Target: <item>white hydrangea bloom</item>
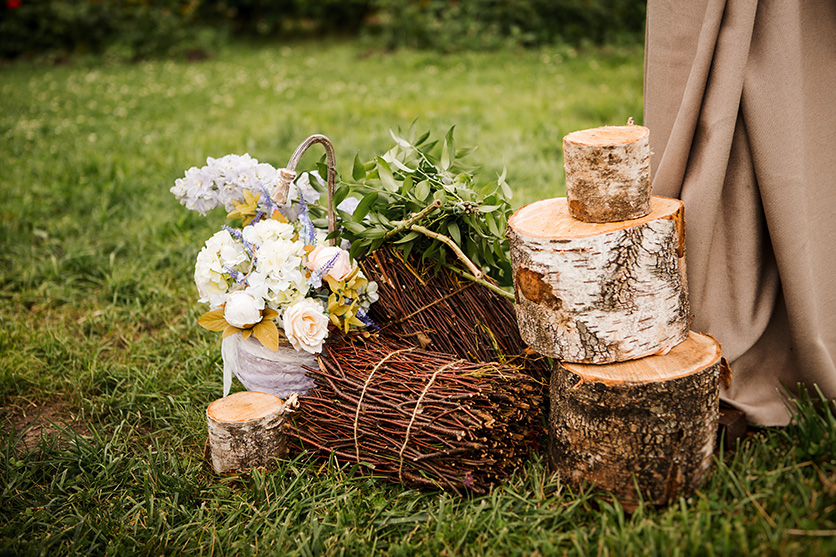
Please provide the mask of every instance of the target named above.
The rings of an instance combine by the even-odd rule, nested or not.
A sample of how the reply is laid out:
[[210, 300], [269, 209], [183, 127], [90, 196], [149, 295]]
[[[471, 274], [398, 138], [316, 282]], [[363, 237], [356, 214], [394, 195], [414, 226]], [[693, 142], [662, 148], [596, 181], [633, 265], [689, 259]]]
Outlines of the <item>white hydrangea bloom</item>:
[[229, 232], [222, 229], [209, 239], [199, 253], [197, 258], [194, 279], [200, 295], [200, 302], [207, 302], [213, 307], [219, 307], [225, 303], [230, 286], [231, 274], [228, 269], [233, 269], [238, 272], [246, 273], [249, 267], [249, 257], [242, 244], [236, 242]]
[[353, 196], [348, 196], [336, 206], [337, 210], [343, 211], [353, 216], [353, 214], [359, 204], [361, 200]]
[[[371, 281], [364, 286], [356, 289], [358, 295], [357, 306], [364, 311], [368, 311], [371, 305], [372, 304], [379, 300], [378, 287], [376, 282]], [[358, 274], [366, 279], [361, 270]]]
[[255, 288], [267, 301], [269, 306], [275, 309], [283, 308], [303, 297], [308, 293], [304, 265], [305, 247], [303, 243], [282, 238], [268, 238], [258, 246], [255, 271], [249, 277], [250, 288]]
[[291, 240], [296, 232], [294, 226], [288, 223], [284, 223], [273, 219], [262, 219], [255, 224], [247, 226], [243, 229], [243, 237], [246, 242], [260, 246], [269, 240]]
[[184, 178], [175, 179], [175, 186], [169, 189], [186, 208], [198, 211], [202, 216], [219, 205], [217, 192], [214, 186], [214, 175], [205, 167], [201, 168], [193, 167], [186, 171]]
[[188, 208], [203, 213], [222, 205], [228, 212], [234, 209], [233, 201], [244, 201], [244, 190], [248, 190], [255, 195], [261, 194], [266, 199], [278, 183], [280, 172], [269, 164], [259, 162], [248, 154], [240, 155], [231, 154], [217, 159], [208, 156], [206, 166], [199, 168], [194, 167], [187, 171], [185, 177], [175, 181], [175, 185], [170, 191]]

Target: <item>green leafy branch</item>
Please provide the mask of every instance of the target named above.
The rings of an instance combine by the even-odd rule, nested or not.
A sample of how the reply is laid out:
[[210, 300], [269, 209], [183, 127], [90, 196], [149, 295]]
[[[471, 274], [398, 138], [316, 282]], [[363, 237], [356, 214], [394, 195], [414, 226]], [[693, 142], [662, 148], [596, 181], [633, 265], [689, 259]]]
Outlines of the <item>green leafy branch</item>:
[[513, 193], [505, 180], [505, 171], [493, 181], [483, 184], [477, 176], [478, 168], [466, 165], [463, 160], [474, 148], [457, 148], [452, 127], [441, 141], [431, 139], [429, 132], [417, 135], [414, 122], [407, 133], [390, 131], [395, 145], [383, 154], [365, 162], [355, 157], [352, 172], [352, 181], [343, 181], [337, 189], [334, 201], [335, 207], [351, 194], [361, 200], [352, 214], [339, 211], [342, 228], [340, 235], [351, 242], [351, 256], [357, 258], [378, 249], [383, 243], [390, 242], [400, 248], [406, 258], [411, 253], [421, 253], [422, 258], [437, 265], [448, 266], [459, 260], [468, 268], [468, 274], [480, 280], [483, 272], [504, 286], [512, 283], [507, 241], [504, 234], [511, 208], [509, 201]]

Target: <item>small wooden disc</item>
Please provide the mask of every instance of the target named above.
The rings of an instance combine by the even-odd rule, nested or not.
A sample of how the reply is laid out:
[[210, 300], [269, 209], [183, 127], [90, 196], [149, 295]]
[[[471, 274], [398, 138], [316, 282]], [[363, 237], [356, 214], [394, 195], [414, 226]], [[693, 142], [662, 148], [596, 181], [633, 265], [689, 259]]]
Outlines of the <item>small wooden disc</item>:
[[572, 132], [565, 136], [566, 140], [572, 143], [589, 146], [600, 146], [624, 144], [632, 143], [649, 136], [649, 129], [645, 127], [636, 125], [628, 125], [624, 126], [608, 126]]
[[563, 367], [581, 377], [586, 381], [603, 383], [607, 385], [614, 385], [619, 383], [640, 384], [657, 381], [665, 381], [686, 376], [714, 365], [721, 357], [721, 346], [710, 336], [690, 331], [686, 339], [671, 349], [667, 354], [650, 356], [636, 360], [597, 365], [563, 362]]
[[207, 415], [218, 422], [233, 423], [238, 423], [261, 419], [273, 413], [284, 404], [281, 398], [271, 394], [252, 391], [242, 391], [212, 402], [207, 409]]
[[[586, 222], [573, 218], [570, 214], [567, 198], [563, 197], [541, 200], [522, 207], [510, 217], [508, 226], [518, 234], [533, 238], [552, 239], [556, 240], [584, 238], [601, 235], [623, 229], [636, 227], [648, 222], [660, 219], [677, 219], [677, 225], [684, 230], [684, 221], [682, 220], [683, 204], [680, 200], [656, 196], [651, 198], [651, 210], [649, 214], [634, 220], [602, 223]], [[684, 233], [680, 235], [684, 238]]]

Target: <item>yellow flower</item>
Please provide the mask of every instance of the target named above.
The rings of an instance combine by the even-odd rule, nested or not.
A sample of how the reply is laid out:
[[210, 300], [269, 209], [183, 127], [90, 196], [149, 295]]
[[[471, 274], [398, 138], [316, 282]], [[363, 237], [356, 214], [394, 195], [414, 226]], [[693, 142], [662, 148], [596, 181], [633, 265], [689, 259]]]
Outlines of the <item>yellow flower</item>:
[[243, 190], [244, 196], [244, 201], [240, 202], [233, 200], [231, 201], [235, 208], [234, 210], [227, 214], [227, 218], [232, 219], [242, 218], [242, 226], [246, 226], [251, 223], [258, 212], [258, 206], [257, 204], [260, 198], [260, 194], [254, 196], [249, 190]]

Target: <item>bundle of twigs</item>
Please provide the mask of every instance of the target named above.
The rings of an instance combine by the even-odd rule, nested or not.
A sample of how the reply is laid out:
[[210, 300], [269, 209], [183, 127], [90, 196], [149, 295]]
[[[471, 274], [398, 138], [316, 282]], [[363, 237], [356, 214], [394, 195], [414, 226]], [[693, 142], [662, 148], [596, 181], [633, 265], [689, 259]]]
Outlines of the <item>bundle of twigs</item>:
[[540, 430], [540, 390], [534, 379], [510, 366], [497, 363], [474, 363], [451, 355], [425, 351], [418, 347], [377, 336], [365, 339], [340, 339], [329, 345], [318, 370], [309, 370], [318, 385], [309, 395], [299, 398], [302, 410], [295, 417], [289, 434], [298, 440], [290, 443], [327, 459], [332, 453], [341, 461], [365, 464], [359, 468], [377, 476], [419, 487], [433, 487], [481, 493], [513, 471], [529, 454]]
[[404, 260], [400, 251], [385, 244], [359, 263], [365, 275], [378, 283], [379, 300], [372, 306], [370, 316], [381, 328], [381, 334], [417, 344], [424, 348], [458, 356], [476, 362], [498, 361], [520, 367], [533, 376], [547, 383], [550, 366], [546, 359], [528, 350], [519, 333], [513, 303], [499, 292], [499, 288], [486, 281], [476, 282], [446, 267], [430, 270], [421, 263], [420, 256], [413, 255], [409, 260]]

